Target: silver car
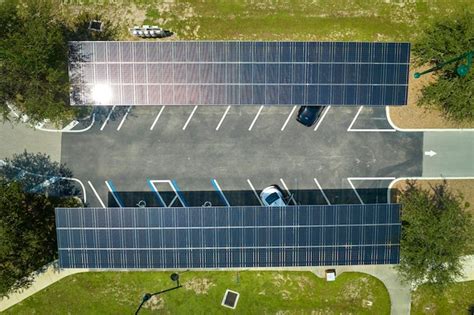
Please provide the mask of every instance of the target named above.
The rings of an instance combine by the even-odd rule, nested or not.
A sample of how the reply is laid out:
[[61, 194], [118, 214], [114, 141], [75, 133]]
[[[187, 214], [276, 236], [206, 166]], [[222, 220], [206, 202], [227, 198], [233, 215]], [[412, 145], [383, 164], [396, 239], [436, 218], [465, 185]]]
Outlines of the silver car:
[[276, 206], [280, 207], [282, 206], [286, 206], [286, 203], [285, 203], [283, 194], [280, 188], [276, 185], [272, 185], [262, 190], [261, 194], [260, 192], [260, 197], [262, 201], [265, 206]]

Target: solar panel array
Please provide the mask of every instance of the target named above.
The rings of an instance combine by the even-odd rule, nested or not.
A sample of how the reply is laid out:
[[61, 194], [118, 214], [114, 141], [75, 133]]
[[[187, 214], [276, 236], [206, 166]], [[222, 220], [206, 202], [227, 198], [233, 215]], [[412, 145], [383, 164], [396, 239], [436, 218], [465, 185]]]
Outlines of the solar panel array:
[[[70, 42], [70, 78], [73, 89], [71, 96], [71, 104], [76, 105], [244, 105], [266, 104], [273, 105], [295, 104], [300, 105], [405, 105], [407, 101], [410, 43], [332, 42], [284, 42], [194, 41], [158, 42]], [[99, 90], [109, 89], [110, 97], [106, 100], [98, 100], [94, 93], [94, 86], [99, 86]]]
[[400, 223], [399, 205], [394, 204], [358, 205], [259, 207], [217, 207], [181, 208], [56, 208], [56, 221], [60, 268], [206, 268], [316, 266], [372, 264], [394, 264], [399, 262]]

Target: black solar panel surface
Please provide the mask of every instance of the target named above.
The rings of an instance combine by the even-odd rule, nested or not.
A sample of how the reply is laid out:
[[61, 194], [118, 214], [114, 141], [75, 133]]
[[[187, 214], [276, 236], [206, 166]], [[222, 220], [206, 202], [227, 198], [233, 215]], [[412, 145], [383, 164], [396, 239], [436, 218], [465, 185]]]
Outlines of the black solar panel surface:
[[214, 207], [192, 208], [86, 208], [56, 209], [56, 220], [60, 266], [64, 268], [203, 268], [303, 266], [369, 264], [393, 264], [399, 261], [400, 222], [398, 204], [378, 204], [371, 205], [296, 206], [278, 207]]
[[[246, 105], [262, 104], [277, 105], [297, 104], [304, 105], [406, 105], [407, 95], [410, 48], [410, 43], [328, 42], [241, 42], [237, 41], [195, 42], [178, 41], [174, 42], [70, 42], [70, 59], [76, 59], [70, 62], [70, 79], [74, 88], [70, 98], [73, 105], [95, 104], [99, 105]], [[110, 86], [112, 96], [105, 104], [98, 104], [92, 94], [93, 87], [99, 84]]]

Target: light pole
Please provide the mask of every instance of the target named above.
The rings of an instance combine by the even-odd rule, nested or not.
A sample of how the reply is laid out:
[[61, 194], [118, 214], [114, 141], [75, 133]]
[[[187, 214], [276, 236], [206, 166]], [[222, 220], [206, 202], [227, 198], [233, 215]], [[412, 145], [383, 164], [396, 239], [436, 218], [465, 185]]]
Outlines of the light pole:
[[176, 282], [176, 286], [168, 289], [153, 293], [147, 293], [143, 296], [142, 301], [135, 313], [135, 315], [137, 315], [139, 312], [144, 303], [146, 302], [154, 296], [157, 295], [170, 291], [177, 289], [181, 287], [182, 287], [179, 282], [179, 274], [175, 273], [172, 273], [170, 277], [172, 281], [174, 281]]

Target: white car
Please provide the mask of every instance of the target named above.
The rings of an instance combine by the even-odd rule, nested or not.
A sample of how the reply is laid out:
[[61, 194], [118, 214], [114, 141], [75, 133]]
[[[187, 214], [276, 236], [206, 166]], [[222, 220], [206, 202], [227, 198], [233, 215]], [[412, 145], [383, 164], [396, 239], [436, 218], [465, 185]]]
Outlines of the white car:
[[260, 197], [262, 201], [265, 206], [276, 206], [280, 207], [282, 206], [286, 206], [286, 204], [284, 200], [283, 194], [280, 188], [276, 185], [272, 185], [262, 190], [261, 194], [260, 192]]

